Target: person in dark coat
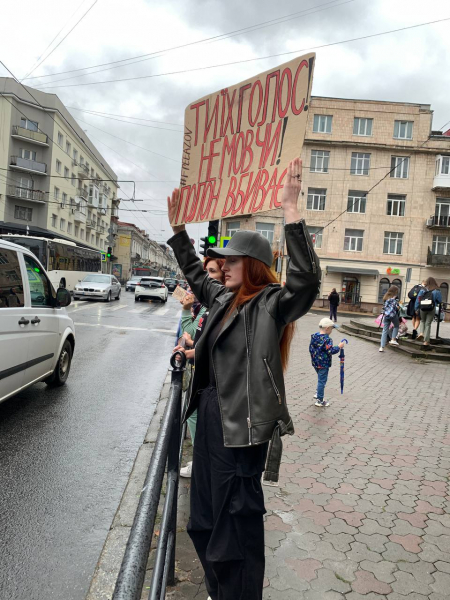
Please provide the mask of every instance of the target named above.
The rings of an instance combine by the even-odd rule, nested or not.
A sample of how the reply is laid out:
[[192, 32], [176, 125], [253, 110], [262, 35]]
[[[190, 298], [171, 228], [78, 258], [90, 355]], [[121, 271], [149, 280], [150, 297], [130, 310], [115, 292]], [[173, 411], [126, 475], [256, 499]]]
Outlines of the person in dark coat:
[[339, 295], [336, 290], [336, 288], [333, 288], [329, 296], [328, 295], [328, 299], [330, 306], [330, 319], [335, 321], [333, 322], [337, 322], [337, 309], [339, 305], [340, 301], [340, 299]]

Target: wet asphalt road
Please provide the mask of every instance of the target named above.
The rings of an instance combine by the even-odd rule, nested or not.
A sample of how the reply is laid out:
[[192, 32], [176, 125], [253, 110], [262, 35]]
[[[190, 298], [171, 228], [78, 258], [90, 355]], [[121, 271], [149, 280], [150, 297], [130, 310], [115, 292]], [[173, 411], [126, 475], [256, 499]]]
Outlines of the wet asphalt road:
[[76, 349], [67, 385], [56, 390], [39, 383], [0, 406], [0, 600], [82, 600], [86, 595], [92, 575], [136, 456], [152, 416], [168, 367], [180, 311], [180, 304], [170, 297], [167, 304], [134, 302], [134, 293], [122, 291], [122, 298], [109, 304], [97, 302], [75, 302], [68, 309], [76, 325]]

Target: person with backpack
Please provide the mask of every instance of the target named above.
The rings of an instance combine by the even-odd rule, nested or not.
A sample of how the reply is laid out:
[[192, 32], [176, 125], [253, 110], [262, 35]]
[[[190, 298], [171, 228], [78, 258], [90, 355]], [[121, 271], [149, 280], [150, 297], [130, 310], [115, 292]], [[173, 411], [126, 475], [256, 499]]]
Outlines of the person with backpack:
[[425, 280], [420, 284], [415, 285], [408, 293], [408, 297], [410, 300], [408, 304], [407, 310], [407, 314], [412, 320], [413, 331], [412, 334], [412, 339], [414, 340], [417, 338], [419, 325], [420, 325], [420, 315], [416, 313], [415, 305], [417, 297], [419, 293], [425, 286]]
[[399, 328], [399, 301], [398, 296], [399, 290], [397, 286], [391, 285], [383, 298], [384, 305], [383, 309], [384, 313], [383, 328], [379, 352], [384, 352], [384, 348], [386, 345], [388, 339], [391, 322], [393, 325], [392, 335], [389, 343], [391, 345], [398, 346], [399, 344], [396, 340]]
[[333, 288], [329, 296], [328, 295], [328, 299], [330, 306], [330, 319], [334, 321], [336, 324], [337, 320], [337, 309], [339, 305], [340, 301], [340, 299], [339, 295], [336, 290], [336, 288]]
[[417, 341], [424, 339], [424, 346], [430, 346], [431, 329], [431, 325], [433, 321], [436, 307], [442, 303], [442, 294], [436, 281], [433, 277], [429, 277], [425, 282], [425, 286], [418, 294], [415, 304], [415, 310], [417, 314], [420, 310], [420, 327], [419, 334], [417, 337]]

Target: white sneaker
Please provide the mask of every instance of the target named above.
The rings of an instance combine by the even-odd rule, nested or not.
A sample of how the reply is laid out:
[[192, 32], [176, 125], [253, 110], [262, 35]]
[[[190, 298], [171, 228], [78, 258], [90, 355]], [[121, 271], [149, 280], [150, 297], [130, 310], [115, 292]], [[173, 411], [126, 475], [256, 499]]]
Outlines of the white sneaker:
[[317, 393], [315, 393], [313, 397], [313, 399], [317, 399], [318, 397], [317, 398]]
[[379, 350], [379, 352], [384, 352], [384, 348], [382, 347], [380, 347]]
[[186, 478], [190, 478], [192, 474], [192, 461], [189, 461], [185, 467], [181, 469], [180, 470], [180, 476]]
[[391, 345], [395, 346], [399, 346], [399, 344], [396, 340], [392, 340], [388, 343]]

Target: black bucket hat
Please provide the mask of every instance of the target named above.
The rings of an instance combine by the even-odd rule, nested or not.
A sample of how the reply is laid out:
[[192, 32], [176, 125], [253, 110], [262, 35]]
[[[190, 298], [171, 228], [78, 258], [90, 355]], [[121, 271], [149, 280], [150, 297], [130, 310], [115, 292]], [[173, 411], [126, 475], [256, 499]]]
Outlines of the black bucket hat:
[[225, 258], [228, 256], [248, 256], [261, 261], [269, 267], [272, 267], [273, 255], [271, 245], [267, 238], [255, 231], [239, 230], [234, 234], [226, 247], [222, 248], [211, 248], [207, 250], [207, 256], [215, 258]]

